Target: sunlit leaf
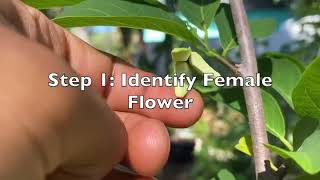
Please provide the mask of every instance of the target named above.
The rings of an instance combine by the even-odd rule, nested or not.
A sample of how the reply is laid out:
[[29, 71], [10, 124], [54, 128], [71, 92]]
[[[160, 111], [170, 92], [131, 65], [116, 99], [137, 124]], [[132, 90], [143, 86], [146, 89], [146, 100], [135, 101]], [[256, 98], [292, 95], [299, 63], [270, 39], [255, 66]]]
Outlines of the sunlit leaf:
[[304, 141], [297, 151], [294, 152], [285, 150], [281, 148], [274, 146], [270, 145], [266, 145], [269, 149], [276, 153], [284, 158], [289, 158], [293, 160], [306, 172], [310, 174], [315, 174], [319, 172], [320, 172], [320, 158], [319, 154], [320, 150], [320, 145], [319, 141], [320, 137], [320, 130], [316, 130], [314, 133], [304, 140]]
[[252, 151], [252, 141], [251, 136], [244, 136], [246, 137], [241, 137], [238, 143], [238, 144], [234, 147], [238, 150], [248, 155], [248, 156], [252, 156], [253, 152]]
[[162, 3], [157, 0], [130, 0], [128, 1], [141, 2], [151, 5], [161, 8], [162, 8], [162, 9], [167, 11], [168, 9], [168, 7]]
[[296, 110], [302, 118], [308, 117], [316, 119], [320, 119], [320, 57], [316, 59], [307, 67], [307, 68], [303, 74], [301, 79], [299, 83], [293, 92], [293, 103]]
[[213, 20], [214, 16], [216, 13], [218, 9], [220, 4], [220, 0], [179, 0], [178, 3], [178, 8], [182, 13], [190, 22], [198, 27], [198, 28], [206, 30], [209, 27]]
[[301, 176], [295, 179], [296, 180], [319, 180], [320, 178], [320, 174], [315, 174], [317, 175], [307, 175]]
[[319, 125], [319, 121], [314, 119], [301, 119], [296, 125], [293, 134], [293, 141], [294, 149], [296, 150], [302, 145], [303, 141], [313, 133], [314, 133], [314, 131], [318, 129]]
[[[264, 110], [265, 119], [266, 125], [268, 132], [275, 136], [276, 137], [285, 145], [286, 145], [289, 150], [293, 149], [292, 145], [285, 139], [285, 121], [283, 115], [283, 114], [277, 101], [271, 94], [263, 90], [262, 89], [262, 94]], [[234, 88], [230, 89], [224, 89], [218, 92], [214, 95], [210, 97], [214, 100], [222, 102], [246, 116], [247, 114], [246, 106], [242, 89], [240, 88]]]
[[163, 10], [163, 9], [142, 3], [136, 3], [131, 1], [125, 0], [87, 0], [74, 6], [66, 7], [63, 13], [53, 20], [64, 27], [94, 26], [102, 25], [124, 27], [140, 29], [150, 29], [164, 32], [193, 43], [198, 42], [198, 39], [190, 32], [185, 23], [174, 14]]
[[58, 7], [68, 6], [76, 4], [81, 2], [85, 0], [24, 0], [22, 1], [29, 5], [36, 8], [41, 9], [48, 9]]
[[220, 43], [222, 48], [226, 51], [233, 48], [237, 46], [237, 40], [235, 28], [232, 16], [230, 5], [222, 3], [219, 8], [215, 17], [215, 21], [216, 21], [219, 32]]
[[[230, 6], [231, 5], [227, 4], [221, 3], [220, 8], [219, 8], [215, 17], [215, 21], [216, 21], [219, 32], [220, 43], [222, 48], [224, 49], [224, 53], [225, 53], [229, 50], [238, 46], [237, 36]], [[255, 38], [265, 37], [270, 35], [276, 30], [277, 26], [277, 22], [273, 19], [258, 19], [260, 20], [255, 20], [249, 21], [249, 24], [251, 32], [252, 37]]]
[[292, 58], [286, 55], [279, 53], [266, 53], [260, 57], [258, 62], [259, 66], [259, 71], [263, 77], [272, 77], [272, 88], [278, 92], [287, 102], [293, 109], [292, 97], [292, 93], [294, 89], [297, 85], [304, 71], [304, 67], [299, 61]]

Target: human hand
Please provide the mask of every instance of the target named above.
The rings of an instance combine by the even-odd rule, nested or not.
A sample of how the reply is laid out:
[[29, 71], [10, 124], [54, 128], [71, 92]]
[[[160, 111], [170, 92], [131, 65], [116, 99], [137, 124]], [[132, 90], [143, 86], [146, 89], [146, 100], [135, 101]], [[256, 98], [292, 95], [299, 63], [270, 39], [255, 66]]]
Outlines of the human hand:
[[[156, 108], [152, 110], [142, 109], [128, 109], [128, 95], [142, 95], [146, 98], [175, 98], [173, 88], [153, 87], [149, 88], [141, 87], [122, 87], [116, 82], [114, 87], [104, 88], [100, 86], [100, 73], [112, 74], [117, 80], [123, 72], [129, 75], [138, 73], [142, 76], [152, 76], [152, 75], [119, 62], [116, 57], [100, 53], [62, 28], [53, 23], [38, 11], [29, 7], [17, 0], [1, 0], [0, 5], [0, 35], [1, 39], [0, 48], [0, 88], [2, 93], [0, 97], [1, 106], [0, 113], [0, 145], [0, 179], [15, 180], [25, 179], [40, 180], [101, 180], [104, 176], [106, 180], [138, 179], [143, 177], [118, 172], [112, 168], [119, 163], [124, 164], [140, 175], [151, 177], [157, 174], [167, 160], [169, 151], [169, 137], [165, 126], [174, 127], [186, 127], [192, 125], [201, 114], [203, 105], [200, 95], [193, 90], [185, 98], [193, 98], [194, 102], [189, 109], [162, 109]], [[88, 91], [82, 92], [74, 88], [48, 88], [48, 74], [53, 72], [62, 73], [72, 76], [90, 76], [93, 80], [93, 87]]]

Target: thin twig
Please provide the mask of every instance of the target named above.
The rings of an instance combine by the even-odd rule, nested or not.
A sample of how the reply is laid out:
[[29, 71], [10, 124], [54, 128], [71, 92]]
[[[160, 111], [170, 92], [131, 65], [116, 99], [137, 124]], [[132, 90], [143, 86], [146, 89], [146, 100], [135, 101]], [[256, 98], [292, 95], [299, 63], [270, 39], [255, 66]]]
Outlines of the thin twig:
[[209, 57], [218, 59], [221, 63], [232, 71], [235, 75], [239, 76], [240, 74], [240, 72], [237, 66], [236, 66], [230, 62], [222, 56], [216, 52], [215, 52], [211, 49], [210, 49], [208, 45], [207, 45], [203, 42], [201, 41], [203, 48], [198, 46], [197, 45], [197, 49], [201, 51]]
[[[264, 119], [264, 113], [262, 100], [261, 91], [259, 87], [243, 87], [246, 103], [250, 128], [253, 141], [253, 151], [255, 164], [256, 176], [258, 180], [259, 175], [266, 172], [265, 161], [270, 161], [270, 153], [263, 144], [268, 144], [267, 134]], [[244, 7], [243, 0], [230, 0], [231, 10], [232, 8], [232, 14], [236, 29], [238, 41], [240, 45], [240, 50], [242, 62], [240, 66], [240, 71], [243, 77], [256, 77], [257, 69], [257, 64], [255, 50], [248, 23], [247, 15]]]
[[210, 57], [212, 57], [216, 58], [223, 64], [231, 70], [235, 75], [239, 76], [240, 74], [240, 73], [239, 69], [235, 65], [231, 63], [226, 59], [220, 55], [216, 53], [209, 52], [207, 55]]

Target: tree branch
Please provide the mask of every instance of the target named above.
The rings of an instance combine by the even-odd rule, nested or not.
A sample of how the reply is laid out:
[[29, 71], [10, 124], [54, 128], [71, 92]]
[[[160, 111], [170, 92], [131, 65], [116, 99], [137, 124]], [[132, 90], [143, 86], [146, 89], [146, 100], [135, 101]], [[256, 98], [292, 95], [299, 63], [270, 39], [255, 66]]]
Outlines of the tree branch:
[[[250, 128], [253, 141], [253, 150], [255, 166], [257, 180], [260, 175], [266, 171], [265, 162], [270, 160], [270, 154], [268, 150], [263, 145], [268, 143], [267, 134], [264, 119], [264, 115], [263, 104], [262, 100], [261, 91], [259, 87], [243, 87], [246, 103]], [[255, 50], [248, 23], [247, 16], [246, 12], [244, 7], [243, 0], [230, 0], [230, 4], [231, 6], [233, 19], [235, 23], [236, 30], [239, 44], [240, 44], [240, 50], [242, 62], [240, 66], [240, 72], [243, 77], [251, 76], [252, 77], [256, 77], [257, 69], [257, 64]]]
[[231, 63], [226, 59], [222, 56], [216, 53], [211, 53], [209, 52], [208, 56], [210, 57], [214, 57], [218, 59], [219, 61], [220, 59], [220, 62], [232, 71], [236, 76], [240, 76], [241, 74], [238, 69], [235, 65]]

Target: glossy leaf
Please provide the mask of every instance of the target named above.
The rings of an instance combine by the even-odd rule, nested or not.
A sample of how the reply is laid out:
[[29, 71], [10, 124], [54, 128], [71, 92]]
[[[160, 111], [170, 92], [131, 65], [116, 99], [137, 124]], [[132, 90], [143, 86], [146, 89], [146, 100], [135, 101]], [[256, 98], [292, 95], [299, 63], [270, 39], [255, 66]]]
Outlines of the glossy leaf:
[[320, 130], [317, 130], [311, 135], [306, 139], [304, 141], [297, 151], [293, 152], [285, 150], [275, 146], [270, 145], [266, 145], [269, 149], [276, 153], [284, 158], [289, 158], [293, 160], [306, 172], [310, 174], [315, 174], [319, 172], [320, 172], [320, 158], [319, 154], [320, 150], [320, 145], [319, 141], [320, 137]]
[[[253, 148], [252, 137], [250, 136], [244, 136], [246, 137], [241, 137], [238, 143], [235, 147], [236, 149], [245, 154], [252, 157], [253, 153], [253, 149], [251, 148]], [[277, 171], [279, 169], [273, 164], [275, 163], [270, 162], [270, 165], [273, 170]]]
[[195, 83], [193, 87], [195, 89], [202, 94], [205, 94], [215, 92], [219, 90], [219, 86], [218, 88], [213, 81], [209, 82], [208, 81], [208, 86], [204, 86], [203, 82], [203, 78], [198, 77], [196, 82]]
[[199, 28], [205, 30], [209, 27], [213, 20], [214, 16], [216, 13], [218, 9], [220, 4], [220, 0], [179, 0], [178, 3], [178, 8], [182, 13], [191, 23], [195, 25]]
[[[279, 139], [283, 144], [287, 146], [288, 149], [292, 150], [293, 148], [291, 144], [285, 139], [285, 121], [282, 112], [278, 103], [274, 97], [270, 94], [262, 89], [262, 95], [264, 108], [264, 112], [267, 130], [270, 133]], [[225, 89], [217, 93], [213, 96], [210, 97], [214, 100], [220, 101], [227, 104], [227, 105], [240, 112], [246, 116], [247, 112], [244, 97], [243, 92], [241, 88], [234, 88], [230, 89]]]
[[58, 7], [68, 6], [80, 3], [81, 2], [85, 0], [23, 0], [25, 3], [29, 5], [38, 9], [48, 9]]
[[298, 61], [286, 55], [279, 53], [266, 53], [260, 57], [258, 62], [260, 74], [265, 77], [272, 77], [272, 88], [278, 92], [286, 101], [293, 109], [292, 97], [292, 93], [294, 89], [297, 85], [302, 75], [304, 70], [304, 66]]
[[319, 123], [319, 121], [318, 120], [310, 119], [301, 119], [296, 125], [293, 134], [293, 145], [295, 150], [296, 150], [302, 145], [303, 141], [313, 133], [314, 133], [314, 131], [318, 129]]
[[320, 119], [320, 57], [316, 59], [315, 59], [307, 68], [303, 74], [301, 79], [299, 83], [293, 92], [293, 103], [296, 110], [300, 116], [304, 118], [308, 117], [316, 119]]
[[266, 91], [262, 91], [262, 95], [264, 106], [264, 110], [265, 118], [269, 132], [277, 137], [284, 137], [285, 135], [285, 125], [284, 118], [282, 112], [278, 103], [271, 94], [267, 93]]
[[224, 103], [235, 110], [240, 112], [245, 115], [246, 115], [247, 111], [246, 109], [246, 105], [244, 100], [244, 96], [242, 88], [236, 87], [235, 88], [231, 88], [221, 89], [220, 91], [210, 94], [210, 98], [216, 101], [222, 102]]
[[189, 62], [192, 68], [193, 68], [199, 72], [203, 74], [213, 74], [215, 78], [216, 77], [221, 76], [220, 73], [219, 73], [212, 68], [197, 52], [192, 52], [190, 57]]
[[293, 149], [292, 145], [285, 139], [286, 130], [285, 127], [285, 122], [281, 108], [276, 99], [270, 94], [265, 91], [262, 91], [262, 95], [264, 108], [264, 113], [266, 124], [268, 131], [280, 140], [288, 149], [292, 151]]
[[191, 55], [191, 48], [174, 48], [171, 53], [173, 61], [177, 61], [175, 62], [182, 61], [187, 61]]
[[307, 175], [301, 176], [295, 179], [296, 180], [319, 180], [320, 178], [320, 174], [315, 174], [317, 175]]
[[57, 23], [65, 27], [92, 26], [102, 25], [111, 26], [126, 27], [140, 29], [150, 29], [164, 32], [170, 34], [187, 41], [192, 42], [190, 43], [198, 42], [198, 39], [190, 32], [185, 23], [172, 13], [163, 10], [163, 9], [142, 3], [136, 3], [132, 1], [122, 0], [87, 0], [79, 4], [69, 7], [65, 8], [64, 12], [53, 20]]
[[238, 144], [234, 147], [238, 150], [249, 156], [252, 156], [253, 153], [252, 148], [252, 141], [251, 136], [244, 136], [246, 137], [241, 137], [238, 143]]
[[[220, 43], [225, 52], [224, 53], [233, 48], [237, 47], [238, 45], [237, 39], [236, 32], [233, 19], [232, 16], [230, 5], [222, 3], [215, 17], [215, 21], [216, 21], [219, 32], [220, 38]], [[275, 20], [271, 19], [261, 19], [257, 20], [254, 20], [249, 22], [252, 37], [255, 38], [265, 37], [270, 35], [276, 30], [277, 26], [277, 24]]]
[[236, 33], [234, 24], [231, 11], [230, 5], [222, 3], [219, 8], [215, 17], [215, 21], [216, 21], [219, 33], [221, 47], [226, 51], [233, 48], [237, 46]]
[[168, 11], [169, 10], [167, 6], [166, 5], [162, 3], [157, 0], [129, 0], [127, 1], [141, 2], [151, 5], [161, 8], [164, 10]]
[[219, 171], [217, 177], [218, 175], [219, 180], [236, 180], [233, 174], [229, 171], [225, 169]]

